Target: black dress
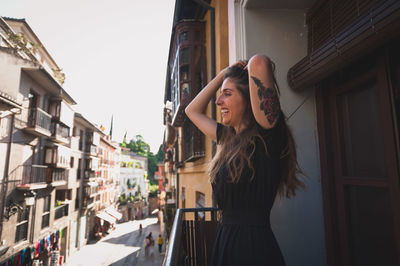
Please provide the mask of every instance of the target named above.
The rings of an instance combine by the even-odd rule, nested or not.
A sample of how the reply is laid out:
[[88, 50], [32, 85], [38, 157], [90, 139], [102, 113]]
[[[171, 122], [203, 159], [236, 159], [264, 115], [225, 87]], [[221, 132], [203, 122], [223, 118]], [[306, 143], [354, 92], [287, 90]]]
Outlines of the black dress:
[[[270, 226], [270, 212], [275, 199], [280, 181], [280, 175], [281, 163], [279, 159], [281, 150], [284, 140], [285, 133], [281, 121], [272, 129], [266, 130], [259, 127], [259, 132], [267, 146], [269, 156], [266, 155], [264, 145], [260, 139], [256, 139], [256, 149], [251, 159], [255, 172], [254, 178], [250, 180], [250, 168], [245, 169], [240, 182], [235, 184], [230, 181], [226, 167], [221, 167], [216, 178], [216, 182], [212, 184], [213, 192], [218, 206], [222, 211], [222, 218], [218, 226], [216, 240], [214, 244], [211, 262], [212, 266], [227, 265], [231, 266], [240, 265], [250, 265], [255, 266], [262, 265], [281, 266], [285, 265], [284, 259]], [[224, 129], [224, 125], [218, 124], [217, 129], [217, 142], [221, 139]]]

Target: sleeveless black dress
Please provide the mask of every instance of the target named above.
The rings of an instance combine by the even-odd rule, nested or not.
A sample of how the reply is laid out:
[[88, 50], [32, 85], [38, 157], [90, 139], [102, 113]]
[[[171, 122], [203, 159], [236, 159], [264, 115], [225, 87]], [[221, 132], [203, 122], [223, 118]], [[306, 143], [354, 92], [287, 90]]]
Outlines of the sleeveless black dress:
[[[211, 266], [223, 265], [236, 266], [248, 265], [257, 266], [261, 265], [284, 266], [285, 264], [282, 254], [270, 226], [270, 212], [275, 199], [280, 181], [280, 175], [281, 163], [279, 158], [285, 135], [281, 120], [273, 128], [268, 130], [259, 127], [259, 132], [267, 146], [269, 156], [266, 155], [264, 145], [260, 139], [256, 138], [256, 149], [251, 159], [255, 172], [254, 178], [250, 180], [251, 173], [249, 168], [245, 169], [240, 182], [235, 184], [230, 181], [226, 167], [221, 167], [216, 178], [216, 182], [212, 184], [213, 194], [222, 213], [222, 218], [218, 226], [216, 240], [214, 244], [211, 260]], [[217, 125], [217, 142], [221, 139], [224, 129], [222, 124]]]

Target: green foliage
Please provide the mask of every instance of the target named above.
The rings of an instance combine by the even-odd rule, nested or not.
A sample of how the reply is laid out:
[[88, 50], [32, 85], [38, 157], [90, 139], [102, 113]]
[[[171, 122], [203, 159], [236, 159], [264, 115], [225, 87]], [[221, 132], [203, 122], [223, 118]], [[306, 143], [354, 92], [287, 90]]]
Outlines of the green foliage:
[[150, 148], [149, 144], [146, 143], [141, 135], [136, 135], [134, 139], [130, 140], [130, 142], [125, 146], [128, 148], [132, 151], [135, 152], [140, 155], [145, 156], [146, 156], [147, 153], [150, 152]]
[[150, 180], [149, 184], [153, 186], [156, 185], [158, 186], [158, 181], [154, 180]]
[[132, 185], [131, 184], [130, 179], [127, 180], [127, 185], [128, 189], [131, 189]]
[[147, 155], [148, 161], [148, 174], [151, 179], [154, 177], [154, 173], [158, 170], [158, 164], [156, 156], [151, 152], [150, 151]]
[[126, 205], [127, 201], [126, 196], [127, 195], [124, 194], [120, 195], [119, 200], [120, 205]]
[[63, 73], [62, 69], [58, 68], [52, 68], [53, 74], [53, 76], [61, 83], [59, 84], [64, 84], [65, 80], [65, 73]]
[[156, 155], [157, 161], [159, 162], [163, 162], [163, 161], [165, 157], [164, 146], [162, 143], [159, 147], [159, 149]]

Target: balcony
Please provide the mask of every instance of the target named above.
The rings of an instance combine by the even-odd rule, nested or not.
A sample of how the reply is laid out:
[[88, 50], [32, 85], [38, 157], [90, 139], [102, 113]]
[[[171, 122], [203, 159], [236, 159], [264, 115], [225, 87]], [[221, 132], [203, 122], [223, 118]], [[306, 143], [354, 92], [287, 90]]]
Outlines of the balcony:
[[203, 87], [206, 81], [204, 77], [206, 72], [205, 65], [205, 50], [204, 27], [204, 23], [200, 21], [183, 21], [176, 25], [173, 44], [175, 48], [171, 52], [168, 64], [170, 67], [167, 74], [170, 78], [168, 81], [169, 85], [166, 92], [168, 100], [172, 102], [172, 126], [177, 127], [181, 127], [186, 119], [184, 109]]
[[216, 216], [217, 208], [189, 208], [187, 209], [178, 209], [174, 221], [170, 236], [169, 244], [167, 248], [164, 264], [166, 266], [179, 265], [209, 265], [213, 246], [216, 235], [217, 223]]
[[60, 122], [67, 126], [67, 127], [72, 128], [73, 126], [74, 112], [68, 104], [60, 99], [54, 99], [49, 102], [49, 112], [51, 115], [53, 119], [53, 121]]
[[49, 172], [47, 180], [47, 183], [50, 183], [53, 187], [65, 185], [67, 182], [69, 174], [69, 170], [56, 168], [48, 168]]
[[70, 166], [71, 150], [68, 148], [61, 145], [57, 145], [59, 146], [55, 146], [47, 147], [45, 149], [45, 164], [55, 168], [69, 168]]
[[85, 172], [88, 171], [95, 171], [99, 169], [99, 159], [94, 157], [90, 158], [89, 158], [85, 160]]
[[84, 197], [87, 198], [91, 198], [98, 195], [99, 187], [97, 182], [87, 182], [85, 183], [84, 192]]
[[89, 209], [94, 207], [95, 206], [95, 202], [94, 197], [90, 197], [92, 198], [84, 198], [83, 205], [81, 206], [85, 209]]
[[39, 165], [24, 165], [19, 167], [10, 174], [14, 176], [18, 179], [20, 177], [22, 177], [21, 182], [22, 183], [17, 186], [19, 190], [26, 190], [39, 189], [47, 187], [46, 179], [47, 175], [47, 166]]
[[33, 108], [29, 110], [28, 122], [25, 127], [24, 130], [34, 135], [39, 136], [45, 136], [50, 137], [51, 135], [51, 115], [50, 115], [44, 111], [39, 108]]
[[85, 134], [86, 139], [86, 143], [92, 144], [98, 146], [100, 145], [100, 137], [99, 133], [91, 131], [87, 131]]
[[52, 134], [51, 136], [52, 140], [58, 143], [65, 144], [69, 144], [70, 142], [70, 129], [67, 127], [63, 125], [58, 122], [53, 121], [51, 124], [51, 130]]
[[87, 179], [91, 179], [96, 178], [96, 172], [93, 170], [92, 170], [88, 169], [90, 170], [85, 170], [84, 174], [84, 178]]
[[98, 150], [96, 145], [89, 143], [88, 142], [85, 146], [85, 152], [89, 154], [91, 156], [97, 156], [98, 154]]
[[68, 216], [68, 213], [69, 205], [67, 204], [63, 205], [62, 205], [55, 208], [54, 212], [55, 216], [55, 220], [58, 219], [59, 219], [65, 216]]

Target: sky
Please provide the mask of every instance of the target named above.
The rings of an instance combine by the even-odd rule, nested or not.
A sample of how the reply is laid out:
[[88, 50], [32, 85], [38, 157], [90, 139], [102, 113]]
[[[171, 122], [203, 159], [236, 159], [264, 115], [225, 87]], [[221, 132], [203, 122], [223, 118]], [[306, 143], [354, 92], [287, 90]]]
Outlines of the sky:
[[163, 104], [167, 63], [175, 0], [112, 0], [0, 0], [0, 16], [24, 18], [56, 62], [66, 75], [64, 88], [78, 104], [72, 107], [93, 123], [104, 126], [108, 134], [113, 115], [113, 140], [121, 142], [126, 131], [128, 141], [140, 133], [155, 154], [163, 140]]

